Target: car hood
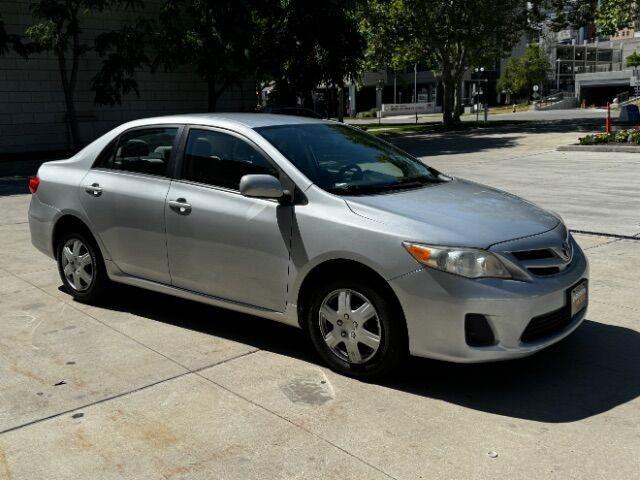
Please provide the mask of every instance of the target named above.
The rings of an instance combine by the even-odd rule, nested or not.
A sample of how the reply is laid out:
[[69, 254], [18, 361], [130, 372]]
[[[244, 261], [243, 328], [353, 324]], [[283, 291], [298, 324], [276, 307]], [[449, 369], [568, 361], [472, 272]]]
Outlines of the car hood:
[[437, 244], [486, 248], [498, 242], [535, 235], [553, 229], [560, 221], [558, 217], [516, 196], [490, 187], [456, 178], [445, 183], [430, 185], [414, 190], [384, 194], [363, 196], [350, 196], [344, 198], [350, 208], [355, 214], [390, 226], [398, 233], [402, 232], [411, 240]]

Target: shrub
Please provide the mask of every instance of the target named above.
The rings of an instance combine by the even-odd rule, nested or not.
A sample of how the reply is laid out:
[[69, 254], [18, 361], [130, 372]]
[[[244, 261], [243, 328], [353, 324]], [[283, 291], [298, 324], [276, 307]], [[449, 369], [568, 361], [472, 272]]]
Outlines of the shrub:
[[589, 134], [585, 136], [580, 138], [579, 139], [579, 144], [582, 145], [590, 145], [594, 143], [594, 136]]
[[358, 118], [376, 118], [377, 116], [377, 110], [376, 108], [372, 108], [366, 111], [360, 112], [355, 116]]
[[582, 145], [605, 144], [610, 143], [629, 143], [640, 144], [640, 129], [630, 129], [626, 130], [620, 130], [610, 133], [598, 133], [585, 135], [584, 137], [579, 138], [579, 144]]

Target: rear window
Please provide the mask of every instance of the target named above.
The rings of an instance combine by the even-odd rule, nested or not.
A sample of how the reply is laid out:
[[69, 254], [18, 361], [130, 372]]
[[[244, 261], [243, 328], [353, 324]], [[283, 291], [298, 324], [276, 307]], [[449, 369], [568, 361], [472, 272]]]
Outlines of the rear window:
[[170, 157], [178, 131], [178, 127], [158, 127], [154, 128], [145, 128], [132, 130], [121, 135], [117, 142], [112, 142], [100, 153], [94, 164], [94, 168], [106, 168], [116, 170], [162, 176], [166, 175]]

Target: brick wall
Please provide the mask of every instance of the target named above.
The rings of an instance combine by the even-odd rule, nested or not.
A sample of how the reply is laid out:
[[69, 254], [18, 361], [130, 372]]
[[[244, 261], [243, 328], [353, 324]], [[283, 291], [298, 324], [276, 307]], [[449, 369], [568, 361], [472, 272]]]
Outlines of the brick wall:
[[[56, 58], [50, 54], [36, 55], [26, 60], [11, 52], [0, 58], [0, 158], [14, 152], [31, 152], [51, 150], [63, 150], [68, 148], [68, 133], [64, 118], [65, 111], [64, 100]], [[207, 88], [197, 75], [186, 68], [171, 73], [159, 72], [155, 74], [140, 72], [137, 77], [140, 93], [139, 99], [134, 93], [125, 98], [122, 105], [111, 107], [96, 106], [93, 102], [94, 95], [90, 88], [91, 79], [102, 63], [94, 52], [89, 52], [81, 61], [76, 96], [76, 109], [79, 115], [82, 140], [87, 143], [123, 122], [139, 118], [169, 114], [207, 111]], [[92, 45], [94, 37], [103, 31], [117, 28], [140, 13], [117, 11], [82, 18], [83, 40]], [[0, 0], [0, 11], [8, 33], [22, 34], [32, 21], [28, 0]], [[254, 84], [248, 79], [241, 87], [234, 87], [219, 100], [218, 107], [220, 111], [247, 110], [254, 104]], [[158, 8], [158, 1], [147, 0], [144, 15], [154, 16]]]

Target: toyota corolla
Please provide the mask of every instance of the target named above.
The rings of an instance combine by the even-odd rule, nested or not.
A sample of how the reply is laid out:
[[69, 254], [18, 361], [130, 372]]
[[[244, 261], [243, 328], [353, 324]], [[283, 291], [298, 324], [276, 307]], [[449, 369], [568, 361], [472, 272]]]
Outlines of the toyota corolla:
[[506, 192], [440, 173], [405, 152], [354, 127], [317, 119], [265, 114], [204, 114], [151, 118], [124, 124], [99, 138], [70, 159], [45, 163], [29, 181], [32, 194], [29, 216], [32, 244], [57, 261], [64, 288], [78, 301], [95, 302], [112, 293], [111, 282], [127, 284], [267, 318], [302, 328], [325, 363], [340, 372], [357, 377], [372, 377], [392, 370], [408, 354], [457, 362], [479, 362], [517, 358], [537, 352], [569, 335], [584, 320], [587, 304], [588, 261], [559, 216]]

